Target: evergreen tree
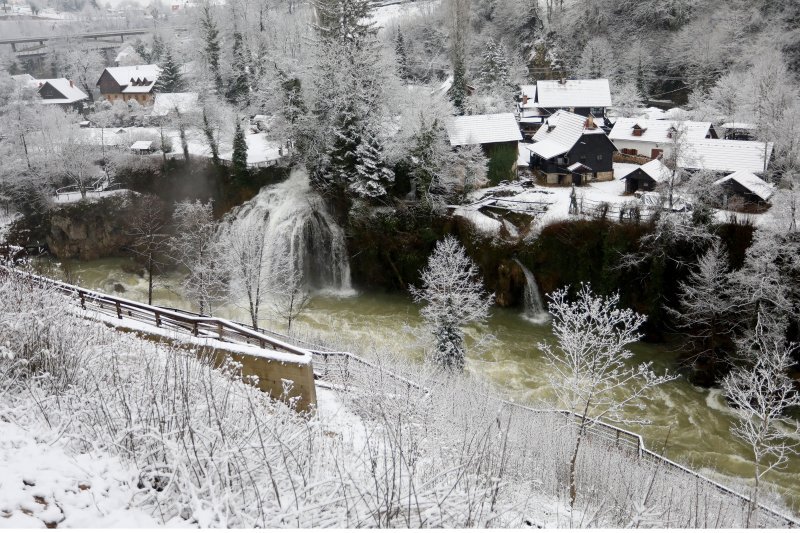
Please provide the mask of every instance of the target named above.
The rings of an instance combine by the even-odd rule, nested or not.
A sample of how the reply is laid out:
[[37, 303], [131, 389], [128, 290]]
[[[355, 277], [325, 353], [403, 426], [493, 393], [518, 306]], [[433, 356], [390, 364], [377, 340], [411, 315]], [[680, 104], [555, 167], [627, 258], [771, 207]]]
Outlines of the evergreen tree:
[[354, 173], [350, 180], [349, 189], [358, 196], [365, 198], [378, 198], [386, 196], [394, 182], [394, 172], [386, 164], [384, 160], [383, 146], [377, 136], [368, 131], [363, 133], [361, 142], [357, 147], [355, 153], [356, 164]]
[[490, 89], [499, 90], [509, 89], [512, 87], [510, 77], [506, 50], [504, 46], [490, 38], [486, 45], [482, 61], [479, 77], [481, 84], [485, 87]]
[[403, 35], [398, 28], [395, 41], [395, 46], [396, 58], [398, 65], [398, 74], [401, 80], [408, 81], [411, 77], [408, 65], [407, 52]]
[[349, 181], [349, 177], [354, 174], [358, 160], [356, 153], [361, 140], [357, 118], [351, 106], [340, 112], [336, 119], [333, 144], [329, 152], [329, 159], [327, 164], [322, 165], [319, 171], [315, 174], [314, 185], [321, 190], [344, 189]]
[[232, 53], [233, 59], [232, 68], [233, 72], [231, 81], [226, 96], [231, 103], [244, 105], [248, 99], [249, 94], [248, 71], [247, 55], [245, 49], [241, 32], [235, 31], [233, 35], [233, 48]]
[[247, 146], [244, 131], [241, 126], [240, 122], [237, 118], [233, 142], [232, 165], [232, 176], [234, 180], [240, 183], [246, 182], [248, 174], [247, 171]]
[[153, 43], [150, 56], [148, 62], [156, 63], [160, 61], [164, 54], [165, 50], [165, 45], [163, 39], [156, 33], [153, 38]]
[[220, 53], [219, 30], [218, 30], [211, 11], [210, 6], [207, 4], [203, 6], [202, 17], [200, 21], [201, 26], [204, 32], [205, 47], [204, 49], [209, 67], [214, 78], [215, 86], [218, 92], [222, 90], [222, 80], [219, 63]]
[[316, 29], [325, 40], [353, 44], [358, 46], [377, 34], [377, 29], [371, 17], [372, 0], [315, 0], [314, 5], [316, 9], [317, 17]]
[[459, 115], [464, 115], [466, 111], [466, 101], [468, 94], [468, 86], [466, 76], [466, 69], [463, 55], [460, 54], [453, 57], [453, 84], [450, 91], [450, 98]]
[[182, 92], [184, 88], [183, 78], [180, 71], [180, 67], [174, 59], [171, 49], [166, 48], [164, 54], [164, 59], [161, 65], [161, 70], [157, 81], [154, 87], [155, 91], [161, 93], [169, 93]]

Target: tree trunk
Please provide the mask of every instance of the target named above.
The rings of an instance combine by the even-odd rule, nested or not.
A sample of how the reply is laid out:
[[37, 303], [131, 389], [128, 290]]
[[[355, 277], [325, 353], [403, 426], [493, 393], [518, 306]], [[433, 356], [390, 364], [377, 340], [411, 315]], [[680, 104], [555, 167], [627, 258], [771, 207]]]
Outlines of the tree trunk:
[[152, 305], [153, 281], [153, 259], [151, 254], [148, 259], [148, 268], [147, 266], [148, 274], [148, 305]]

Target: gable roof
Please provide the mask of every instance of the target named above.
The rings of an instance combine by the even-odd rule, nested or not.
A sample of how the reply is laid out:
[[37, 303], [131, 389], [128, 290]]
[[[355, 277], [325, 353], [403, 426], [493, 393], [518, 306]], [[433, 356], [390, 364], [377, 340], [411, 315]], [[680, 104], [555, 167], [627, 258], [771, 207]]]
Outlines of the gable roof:
[[[626, 118], [620, 117], [616, 121], [609, 135], [609, 139], [665, 144], [672, 142], [669, 135], [670, 129], [676, 129], [680, 127], [686, 127], [686, 140], [704, 140], [709, 133], [712, 126], [711, 122], [652, 120], [648, 120], [640, 118]], [[633, 129], [637, 125], [643, 129], [641, 136], [634, 136]]]
[[36, 80], [31, 75], [27, 73], [12, 75], [10, 77], [14, 82], [22, 84], [28, 84], [33, 82]]
[[58, 78], [54, 79], [45, 79], [35, 80], [38, 84], [38, 89], [40, 96], [42, 90], [46, 85], [50, 86], [63, 96], [63, 98], [42, 98], [43, 103], [60, 104], [68, 104], [77, 102], [88, 98], [88, 96], [72, 82], [65, 78]]
[[531, 152], [535, 153], [544, 159], [548, 159], [569, 152], [584, 134], [597, 134], [606, 135], [597, 124], [593, 129], [586, 128], [587, 118], [564, 110], [559, 110], [545, 120], [543, 124], [533, 136], [533, 144], [529, 145]]
[[714, 185], [721, 185], [730, 181], [734, 181], [764, 201], [767, 201], [774, 193], [774, 186], [766, 182], [751, 172], [743, 171], [738, 171], [729, 175], [714, 182]]
[[187, 92], [185, 93], [159, 93], [155, 95], [154, 103], [152, 113], [155, 116], [165, 116], [175, 111], [176, 107], [179, 113], [188, 113], [197, 109], [198, 103], [198, 93], [194, 92]]
[[592, 107], [608, 107], [612, 106], [609, 82], [605, 79], [585, 80], [559, 80], [538, 80], [535, 85], [521, 85], [522, 94], [529, 97], [528, 103], [533, 106], [547, 108]]
[[718, 139], [705, 139], [700, 141], [690, 141], [683, 152], [678, 155], [678, 166], [685, 168], [726, 172], [747, 171], [754, 173], [760, 173], [765, 171], [770, 160], [774, 144], [755, 141], [728, 140]]
[[517, 141], [523, 140], [520, 131], [513, 113], [502, 113], [498, 114], [461, 116], [449, 118], [446, 123], [446, 127], [449, 137], [451, 146], [482, 144]]
[[642, 171], [657, 183], [660, 183], [669, 179], [671, 172], [659, 159], [654, 159], [639, 167], [641, 171]]
[[140, 65], [117, 67], [107, 67], [104, 72], [107, 72], [116, 82], [121, 88], [121, 92], [125, 94], [140, 93], [147, 93], [151, 92], [158, 78], [160, 71], [159, 65], [152, 64], [148, 65]]

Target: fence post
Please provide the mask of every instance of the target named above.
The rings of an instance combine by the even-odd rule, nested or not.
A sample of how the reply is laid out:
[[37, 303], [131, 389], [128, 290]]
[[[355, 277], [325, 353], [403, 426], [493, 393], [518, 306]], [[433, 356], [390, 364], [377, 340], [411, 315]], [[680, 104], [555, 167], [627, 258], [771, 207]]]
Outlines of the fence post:
[[155, 323], [157, 327], [161, 327], [161, 322], [160, 313], [156, 311], [154, 314], [155, 316]]
[[198, 336], [198, 322], [194, 320], [192, 328], [192, 333], [194, 336]]
[[223, 339], [223, 326], [221, 322], [218, 322], [217, 325], [217, 331], [219, 340], [222, 341]]
[[78, 291], [80, 299], [82, 309], [86, 310], [85, 299], [85, 295], [83, 291]]
[[115, 305], [118, 318], [121, 319], [122, 317], [121, 307], [119, 301], [115, 302]]

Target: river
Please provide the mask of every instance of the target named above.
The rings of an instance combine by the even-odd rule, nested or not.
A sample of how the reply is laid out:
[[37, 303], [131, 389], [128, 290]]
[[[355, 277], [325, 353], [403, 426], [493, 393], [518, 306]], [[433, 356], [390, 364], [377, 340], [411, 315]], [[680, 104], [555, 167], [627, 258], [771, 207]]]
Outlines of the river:
[[[729, 429], [734, 418], [719, 390], [695, 387], [682, 377], [659, 388], [648, 406], [647, 416], [651, 424], [626, 428], [643, 435], [647, 448], [661, 453], [669, 431], [665, 456], [705, 473], [713, 471], [721, 481], [734, 484], [753, 475], [747, 448], [730, 435]], [[549, 325], [529, 322], [518, 311], [495, 308], [485, 327], [468, 329], [468, 337], [473, 340], [486, 334], [495, 336], [481, 349], [468, 355], [467, 370], [488, 379], [509, 399], [534, 402], [550, 399], [552, 394], [548, 379], [548, 369], [535, 345], [543, 341], [554, 342]], [[418, 308], [407, 296], [376, 293], [361, 293], [343, 297], [322, 294], [314, 297], [309, 308], [298, 320], [305, 325], [323, 331], [353, 337], [379, 338], [398, 346], [411, 346], [408, 357], [421, 358], [420, 350], [413, 348], [414, 336], [405, 326], [419, 326]], [[84, 286], [143, 302], [147, 301], [147, 281], [127, 267], [131, 263], [123, 259], [106, 259], [98, 261], [69, 263], [65, 269], [52, 268], [49, 274]], [[785, 498], [786, 504], [800, 511], [800, 458], [795, 457], [783, 471], [768, 473], [767, 482]], [[159, 278], [154, 294], [154, 304], [189, 309], [193, 307], [179, 294], [179, 276], [174, 273]], [[657, 370], [674, 370], [676, 355], [660, 345], [639, 343], [633, 348], [637, 358], [653, 360]], [[248, 322], [246, 310], [230, 302], [213, 310], [216, 315]]]

